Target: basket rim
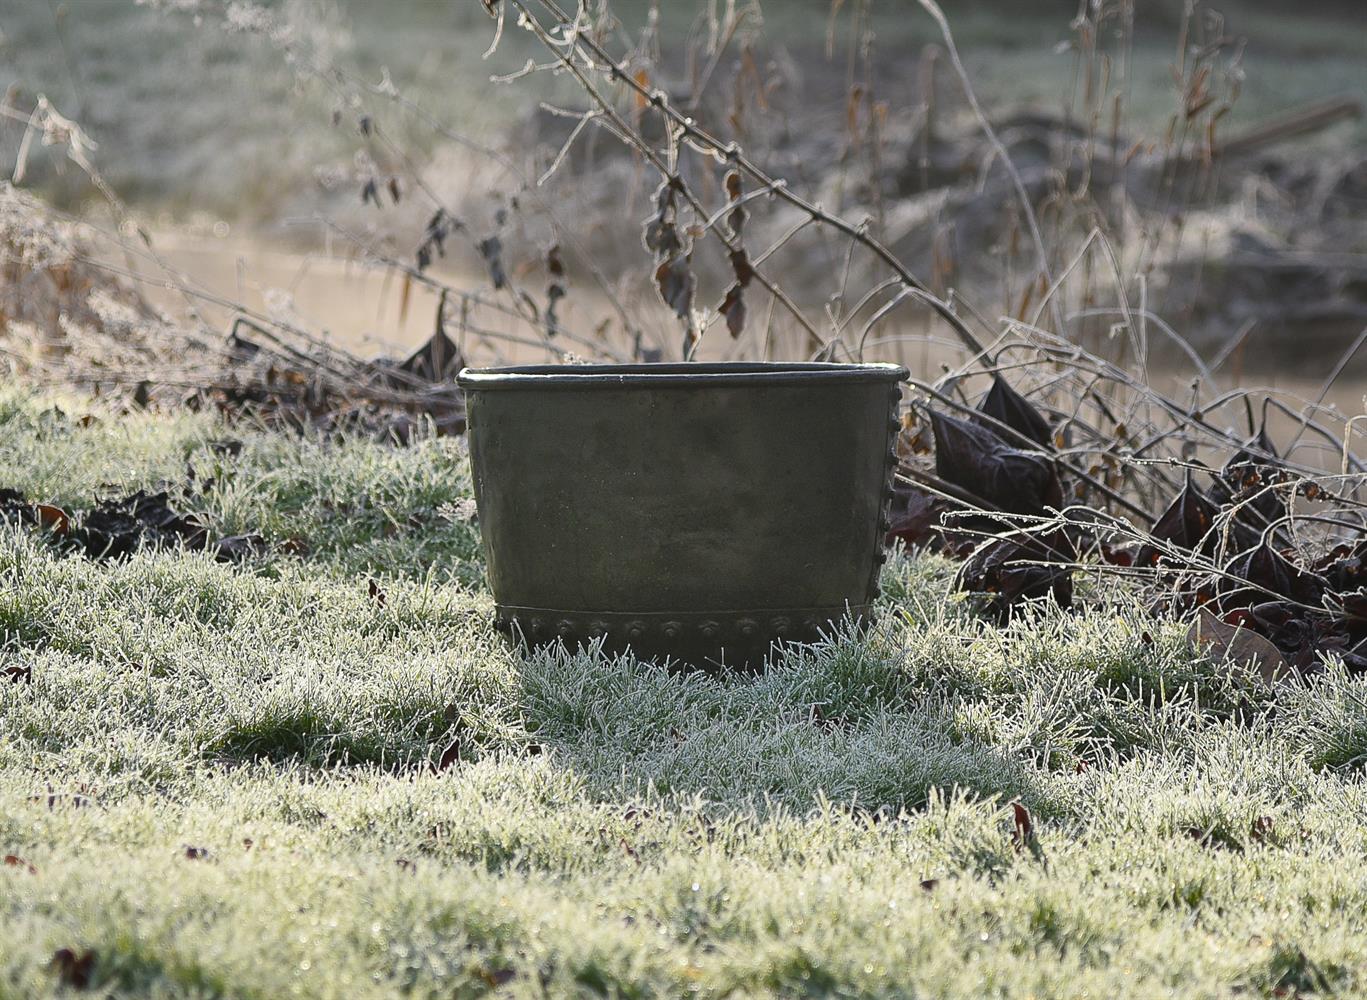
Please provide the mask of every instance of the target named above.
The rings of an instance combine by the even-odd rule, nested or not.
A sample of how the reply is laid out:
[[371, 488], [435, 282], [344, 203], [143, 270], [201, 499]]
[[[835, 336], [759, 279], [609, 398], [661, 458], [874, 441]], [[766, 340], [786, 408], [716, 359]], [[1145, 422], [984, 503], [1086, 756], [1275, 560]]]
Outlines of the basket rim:
[[667, 363], [558, 365], [522, 365], [473, 369], [465, 367], [455, 378], [462, 389], [475, 390], [568, 388], [679, 387], [683, 388], [726, 387], [749, 385], [855, 383], [894, 383], [906, 381], [911, 374], [904, 366], [885, 363], [772, 362], [673, 362]]

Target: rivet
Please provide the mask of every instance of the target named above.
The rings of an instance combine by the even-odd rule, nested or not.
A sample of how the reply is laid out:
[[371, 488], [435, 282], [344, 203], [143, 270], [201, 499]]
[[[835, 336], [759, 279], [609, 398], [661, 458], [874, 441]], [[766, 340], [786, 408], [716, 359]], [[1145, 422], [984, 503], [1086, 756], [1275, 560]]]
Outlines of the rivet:
[[544, 637], [549, 634], [549, 628], [546, 622], [540, 618], [533, 618], [530, 622], [533, 634], [539, 637]]
[[740, 635], [746, 638], [750, 638], [755, 635], [758, 627], [756, 621], [749, 619], [743, 619], [738, 622], [737, 626]]
[[597, 637], [606, 636], [609, 630], [608, 625], [604, 622], [600, 620], [595, 620], [589, 623], [589, 633], [590, 637]]
[[557, 629], [558, 633], [561, 637], [569, 637], [575, 631], [573, 623], [568, 620], [563, 620], [558, 623]]
[[772, 620], [771, 625], [771, 629], [774, 634], [780, 637], [786, 636], [791, 630], [791, 623], [789, 619], [785, 617], [779, 617]]
[[639, 621], [633, 621], [628, 625], [627, 632], [629, 638], [633, 639], [640, 639], [645, 633], [645, 625]]
[[716, 637], [720, 631], [720, 627], [718, 623], [713, 621], [707, 621], [702, 624], [700, 628], [701, 633], [705, 638], [712, 639]]
[[666, 622], [662, 628], [662, 632], [665, 638], [672, 641], [677, 639], [681, 633], [682, 627], [679, 622]]

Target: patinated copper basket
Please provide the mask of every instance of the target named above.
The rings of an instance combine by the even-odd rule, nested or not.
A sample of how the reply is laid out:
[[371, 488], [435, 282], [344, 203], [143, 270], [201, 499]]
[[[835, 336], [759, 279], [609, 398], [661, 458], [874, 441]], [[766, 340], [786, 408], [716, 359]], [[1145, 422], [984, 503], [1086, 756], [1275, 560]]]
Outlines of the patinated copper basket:
[[474, 485], [498, 629], [533, 646], [562, 641], [571, 648], [599, 639], [605, 650], [699, 666], [758, 665], [776, 642], [814, 640], [836, 620], [863, 618], [876, 597], [892, 484], [899, 384], [909, 373], [895, 365], [697, 363], [515, 367], [464, 371], [457, 378], [466, 395]]

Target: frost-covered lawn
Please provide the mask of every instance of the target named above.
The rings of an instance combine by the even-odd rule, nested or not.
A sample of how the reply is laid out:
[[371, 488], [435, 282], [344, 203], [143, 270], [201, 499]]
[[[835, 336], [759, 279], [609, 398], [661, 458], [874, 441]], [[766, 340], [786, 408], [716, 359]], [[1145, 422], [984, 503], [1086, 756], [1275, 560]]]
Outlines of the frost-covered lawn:
[[[108, 417], [82, 427], [85, 405], [0, 393], [0, 486], [77, 509], [102, 489], [185, 483], [188, 462], [205, 492], [177, 505], [206, 512], [217, 535], [260, 531], [273, 554], [238, 566], [199, 553], [148, 552], [115, 564], [62, 554], [28, 531], [0, 527], [0, 671], [0, 775], [0, 897], [0, 998], [28, 998], [86, 987], [96, 995], [190, 997], [559, 995], [1246, 996], [1361, 995], [1367, 988], [1367, 685], [1335, 672], [1273, 692], [1189, 653], [1181, 624], [1157, 625], [1126, 609], [1047, 617], [1004, 632], [978, 622], [949, 594], [944, 564], [898, 558], [888, 566], [881, 630], [808, 648], [762, 676], [704, 677], [582, 656], [521, 660], [492, 635], [461, 442], [433, 439], [403, 450], [357, 440], [339, 445], [226, 427], [206, 417]], [[1017, 844], [1016, 799], [1033, 815], [1033, 834]], [[226, 437], [244, 443], [238, 456], [210, 444]]]

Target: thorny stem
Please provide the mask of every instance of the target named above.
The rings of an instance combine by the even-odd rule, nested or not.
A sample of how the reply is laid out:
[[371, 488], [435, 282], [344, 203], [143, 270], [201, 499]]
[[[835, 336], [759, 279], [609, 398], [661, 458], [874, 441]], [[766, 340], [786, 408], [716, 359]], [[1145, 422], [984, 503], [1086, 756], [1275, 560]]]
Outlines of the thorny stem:
[[[862, 245], [894, 272], [905, 285], [916, 290], [923, 301], [947, 322], [971, 351], [981, 354], [983, 346], [945, 301], [941, 300], [888, 249], [862, 226], [850, 222], [797, 195], [782, 180], [772, 177], [751, 160], [736, 143], [725, 143], [699, 126], [694, 119], [678, 111], [661, 91], [648, 89], [593, 39], [578, 29], [578, 24], [553, 0], [538, 0], [559, 22], [573, 46], [588, 53], [594, 62], [605, 66], [611, 79], [623, 84], [666, 117], [683, 137], [707, 149], [725, 161], [733, 163], [762, 187], [773, 191], [775, 196], [803, 212], [813, 221], [830, 227]], [[570, 57], [563, 53], [535, 16], [528, 11], [525, 0], [508, 0], [521, 13], [541, 41], [556, 53], [601, 107], [624, 125]], [[641, 140], [633, 135], [633, 144], [657, 164], [658, 156]], [[814, 334], [810, 323], [802, 318], [803, 325]], [[707, 217], [706, 211], [699, 211], [700, 217]]]
[[[361, 235], [323, 216], [319, 216], [318, 221], [357, 247], [364, 253], [376, 261], [403, 274], [410, 279], [429, 288], [460, 297], [526, 322], [527, 317], [519, 311], [514, 311], [483, 298], [477, 293], [468, 292], [442, 281], [406, 262], [387, 254], [369, 242]], [[581, 346], [600, 351], [616, 362], [625, 362], [623, 357], [600, 342], [574, 333], [559, 326], [556, 335]], [[553, 347], [543, 331], [541, 342], [528, 341], [543, 347]]]
[[[675, 183], [698, 218], [705, 219], [708, 213], [696, 196], [683, 184], [676, 171], [625, 121], [574, 60], [572, 53], [568, 54], [551, 37], [539, 20], [528, 10], [522, 0], [509, 0], [522, 16], [520, 20], [560, 61], [575, 77], [579, 84], [632, 146], [638, 150], [666, 180]], [[764, 274], [754, 268], [754, 279], [779, 300], [794, 318], [807, 331], [815, 346], [824, 346], [820, 334], [787, 294]], [[575, 47], [580, 46], [582, 36], [558, 8], [554, 8]], [[731, 252], [738, 252], [739, 246], [732, 237], [721, 229], [715, 227], [709, 231]], [[625, 70], [613, 63], [615, 73], [639, 87]], [[603, 52], [590, 40], [584, 45], [599, 53]]]

